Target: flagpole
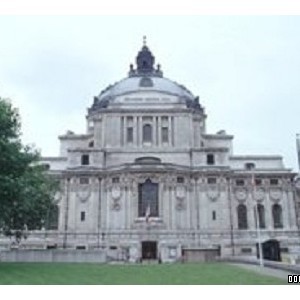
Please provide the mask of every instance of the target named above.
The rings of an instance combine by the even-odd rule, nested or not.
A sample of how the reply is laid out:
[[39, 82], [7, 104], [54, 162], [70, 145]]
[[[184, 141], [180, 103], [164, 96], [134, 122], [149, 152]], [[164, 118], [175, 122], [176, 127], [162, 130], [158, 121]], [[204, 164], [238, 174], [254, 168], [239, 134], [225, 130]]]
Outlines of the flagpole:
[[260, 227], [260, 221], [258, 211], [258, 204], [257, 202], [255, 203], [254, 194], [255, 186], [256, 188], [255, 184], [254, 173], [252, 173], [252, 197], [254, 204], [255, 213], [256, 217], [255, 219], [258, 243], [259, 253], [259, 259], [260, 267], [264, 267], [263, 255], [262, 246], [261, 236]]

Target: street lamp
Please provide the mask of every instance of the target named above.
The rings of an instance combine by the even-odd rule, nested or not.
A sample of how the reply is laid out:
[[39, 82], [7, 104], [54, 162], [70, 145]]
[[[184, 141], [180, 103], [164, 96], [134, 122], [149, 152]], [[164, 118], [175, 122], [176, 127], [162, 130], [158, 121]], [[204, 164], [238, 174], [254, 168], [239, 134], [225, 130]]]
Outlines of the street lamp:
[[256, 187], [255, 182], [254, 173], [252, 173], [251, 186], [252, 184], [252, 199], [254, 203], [255, 215], [255, 222], [257, 234], [258, 243], [259, 255], [259, 259], [260, 267], [264, 267], [263, 255], [262, 246], [261, 236], [260, 227], [261, 227], [259, 214], [258, 209], [258, 205], [257, 201], [255, 204], [254, 192]]

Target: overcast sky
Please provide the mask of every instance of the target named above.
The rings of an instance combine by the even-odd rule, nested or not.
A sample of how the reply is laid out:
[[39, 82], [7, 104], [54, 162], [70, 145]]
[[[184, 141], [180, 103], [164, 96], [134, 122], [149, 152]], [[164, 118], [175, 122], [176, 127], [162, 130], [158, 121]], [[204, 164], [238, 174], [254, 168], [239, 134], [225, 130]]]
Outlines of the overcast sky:
[[149, 47], [156, 58], [156, 62], [161, 64], [164, 76], [183, 84], [195, 95], [199, 95], [201, 104], [205, 107], [207, 115], [207, 129], [210, 134], [222, 129], [235, 136], [234, 143], [234, 154], [282, 154], [286, 166], [297, 170], [295, 136], [300, 129], [300, 17], [259, 17], [159, 16], [146, 17], [140, 16], [90, 16], [84, 17], [70, 16], [12, 17], [0, 16], [0, 96], [10, 98], [15, 106], [19, 108], [22, 119], [23, 142], [36, 145], [41, 151], [43, 156], [57, 156], [59, 150], [58, 135], [65, 133], [69, 129], [77, 133], [84, 133], [86, 110], [93, 102], [93, 96], [98, 95], [104, 87], [127, 76], [129, 64], [133, 62], [142, 45], [142, 37], [146, 34]]

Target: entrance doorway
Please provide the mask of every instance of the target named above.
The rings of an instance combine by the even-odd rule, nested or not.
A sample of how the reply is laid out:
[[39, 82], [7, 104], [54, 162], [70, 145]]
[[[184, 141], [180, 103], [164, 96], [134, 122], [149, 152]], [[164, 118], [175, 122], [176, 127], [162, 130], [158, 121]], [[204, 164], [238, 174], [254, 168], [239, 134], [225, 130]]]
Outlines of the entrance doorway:
[[142, 244], [142, 259], [157, 259], [157, 242], [155, 241], [143, 241]]
[[[262, 246], [263, 258], [268, 260], [277, 261], [281, 261], [281, 256], [280, 245], [279, 241], [275, 240], [269, 240], [262, 243]], [[257, 246], [257, 256], [259, 259], [259, 252], [258, 243]]]

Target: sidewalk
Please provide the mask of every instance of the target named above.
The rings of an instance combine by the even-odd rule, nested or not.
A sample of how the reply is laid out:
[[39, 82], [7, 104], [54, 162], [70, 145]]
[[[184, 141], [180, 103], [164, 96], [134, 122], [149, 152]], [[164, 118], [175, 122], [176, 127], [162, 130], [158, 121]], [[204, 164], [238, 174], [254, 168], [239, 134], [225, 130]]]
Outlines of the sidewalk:
[[266, 267], [260, 267], [259, 265], [245, 264], [237, 263], [233, 263], [231, 264], [248, 270], [250, 270], [256, 272], [263, 275], [271, 276], [276, 277], [280, 279], [286, 280], [286, 283], [288, 283], [288, 275], [292, 275], [295, 274], [287, 271], [277, 269]]

